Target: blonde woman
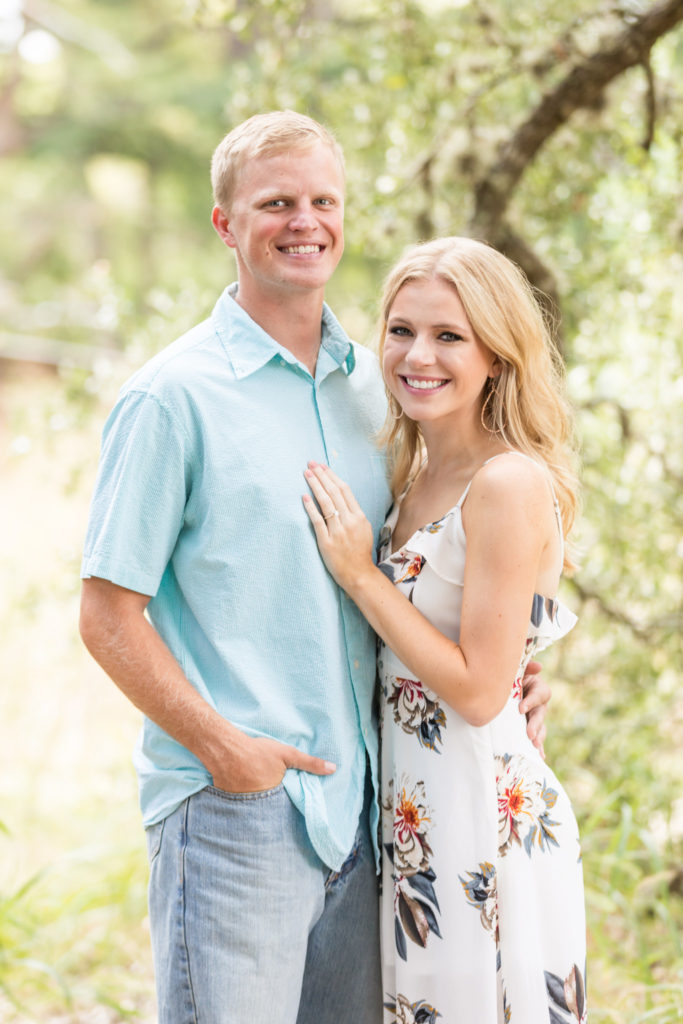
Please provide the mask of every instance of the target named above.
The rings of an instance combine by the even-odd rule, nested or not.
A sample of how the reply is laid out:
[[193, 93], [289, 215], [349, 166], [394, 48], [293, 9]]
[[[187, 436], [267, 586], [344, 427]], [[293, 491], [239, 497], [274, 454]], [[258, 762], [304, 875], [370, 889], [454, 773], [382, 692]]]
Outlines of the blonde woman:
[[387, 1021], [456, 1024], [542, 1024], [585, 1020], [585, 930], [580, 849], [575, 819], [565, 792], [528, 737], [518, 708], [525, 666], [532, 655], [567, 633], [576, 619], [556, 598], [561, 571], [572, 566], [564, 544], [574, 519], [577, 500], [572, 464], [570, 416], [562, 393], [560, 364], [528, 282], [513, 264], [489, 246], [466, 238], [445, 238], [411, 248], [390, 274], [384, 289], [380, 351], [390, 410], [385, 435], [393, 467], [394, 504], [381, 537], [378, 566], [372, 562], [372, 531], [349, 487], [324, 465], [310, 462], [305, 474], [313, 495], [303, 498], [326, 566], [379, 635], [382, 728], [383, 900], [381, 933]]

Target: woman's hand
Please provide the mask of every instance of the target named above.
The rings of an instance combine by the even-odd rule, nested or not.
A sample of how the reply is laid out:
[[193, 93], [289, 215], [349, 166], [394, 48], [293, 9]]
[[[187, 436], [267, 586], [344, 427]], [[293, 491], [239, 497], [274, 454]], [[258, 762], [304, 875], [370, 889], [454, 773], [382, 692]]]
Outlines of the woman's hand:
[[320, 553], [329, 572], [340, 586], [351, 595], [355, 585], [361, 582], [367, 574], [375, 570], [372, 554], [374, 541], [372, 528], [348, 485], [338, 478], [330, 468], [311, 461], [304, 473], [315, 500], [308, 495], [303, 496], [304, 506], [313, 525]]

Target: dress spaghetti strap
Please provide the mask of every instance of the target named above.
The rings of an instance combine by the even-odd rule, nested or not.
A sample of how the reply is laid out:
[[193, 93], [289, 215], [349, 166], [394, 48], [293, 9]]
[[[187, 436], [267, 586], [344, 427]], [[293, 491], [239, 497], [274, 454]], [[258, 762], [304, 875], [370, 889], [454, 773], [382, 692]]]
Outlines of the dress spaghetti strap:
[[455, 507], [461, 508], [476, 476], [479, 471], [485, 466], [496, 459], [509, 455], [516, 455], [525, 459], [544, 469], [547, 475], [549, 487], [551, 492], [560, 542], [560, 550], [561, 564], [564, 564], [565, 551], [565, 547], [560, 507], [550, 475], [546, 467], [535, 459], [525, 453], [512, 449], [508, 449], [489, 458], [482, 464], [472, 478], [468, 483]]

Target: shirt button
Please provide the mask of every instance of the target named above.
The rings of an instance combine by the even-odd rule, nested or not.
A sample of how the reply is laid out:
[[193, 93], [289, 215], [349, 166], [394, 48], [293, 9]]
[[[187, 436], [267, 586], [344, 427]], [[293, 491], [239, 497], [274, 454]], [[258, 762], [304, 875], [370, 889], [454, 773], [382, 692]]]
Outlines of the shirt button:
[[354, 669], [359, 669], [360, 665], [360, 663], [358, 659], [354, 660], [353, 665]]

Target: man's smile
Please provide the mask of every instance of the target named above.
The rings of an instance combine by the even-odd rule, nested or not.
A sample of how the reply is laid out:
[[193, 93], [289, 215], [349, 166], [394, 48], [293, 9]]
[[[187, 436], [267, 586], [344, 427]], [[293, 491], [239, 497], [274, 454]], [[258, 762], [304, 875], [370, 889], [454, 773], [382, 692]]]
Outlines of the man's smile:
[[319, 244], [300, 244], [298, 245], [294, 245], [278, 247], [279, 251], [288, 254], [295, 254], [300, 255], [315, 254], [323, 251], [325, 247]]

